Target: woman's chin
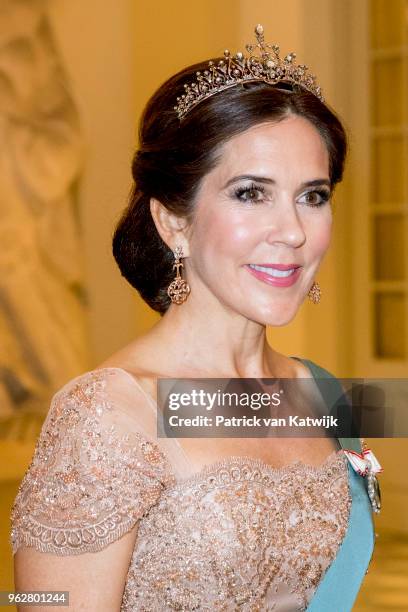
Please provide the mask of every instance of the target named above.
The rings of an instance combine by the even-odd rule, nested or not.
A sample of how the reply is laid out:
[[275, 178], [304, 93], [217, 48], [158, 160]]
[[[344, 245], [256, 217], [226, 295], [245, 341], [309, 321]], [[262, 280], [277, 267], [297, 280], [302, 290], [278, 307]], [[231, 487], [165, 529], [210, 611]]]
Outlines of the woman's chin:
[[291, 317], [279, 317], [272, 318], [266, 321], [264, 325], [275, 327], [282, 327], [288, 325], [294, 318], [296, 313]]
[[281, 327], [286, 325], [290, 323], [295, 317], [298, 311], [299, 310], [292, 307], [286, 308], [280, 307], [282, 308], [274, 308], [272, 312], [270, 309], [260, 312], [259, 310], [249, 317], [250, 318], [255, 321], [266, 326]]

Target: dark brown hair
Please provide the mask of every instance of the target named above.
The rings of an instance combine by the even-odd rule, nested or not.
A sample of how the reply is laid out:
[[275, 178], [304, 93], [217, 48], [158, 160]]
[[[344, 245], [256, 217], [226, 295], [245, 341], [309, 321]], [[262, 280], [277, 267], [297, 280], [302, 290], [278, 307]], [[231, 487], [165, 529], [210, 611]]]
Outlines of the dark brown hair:
[[174, 261], [173, 253], [160, 237], [150, 212], [150, 198], [155, 197], [170, 211], [190, 222], [193, 217], [195, 195], [204, 176], [216, 165], [220, 147], [233, 136], [257, 124], [269, 121], [278, 122], [291, 113], [303, 117], [313, 124], [325, 142], [329, 156], [329, 173], [332, 187], [342, 179], [347, 144], [345, 131], [340, 121], [330, 108], [309, 92], [287, 90], [259, 82], [236, 86], [205, 99], [189, 112], [180, 123], [175, 110], [176, 98], [184, 92], [184, 84], [194, 80], [196, 71], [206, 69], [208, 61], [186, 68], [166, 81], [149, 100], [141, 120], [139, 134], [140, 148], [135, 154], [132, 165], [133, 184], [128, 205], [121, 216], [113, 236], [113, 254], [122, 274], [148, 304], [162, 315], [170, 305], [167, 288], [175, 275], [172, 268]]

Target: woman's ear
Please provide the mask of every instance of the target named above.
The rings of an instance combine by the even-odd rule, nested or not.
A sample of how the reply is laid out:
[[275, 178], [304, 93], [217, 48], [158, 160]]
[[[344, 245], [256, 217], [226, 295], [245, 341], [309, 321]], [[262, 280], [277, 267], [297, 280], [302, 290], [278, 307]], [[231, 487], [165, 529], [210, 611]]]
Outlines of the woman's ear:
[[182, 246], [184, 257], [189, 257], [189, 246], [187, 236], [187, 220], [184, 218], [176, 215], [170, 211], [158, 200], [154, 198], [150, 198], [150, 211], [157, 230], [162, 239], [173, 252], [176, 246]]

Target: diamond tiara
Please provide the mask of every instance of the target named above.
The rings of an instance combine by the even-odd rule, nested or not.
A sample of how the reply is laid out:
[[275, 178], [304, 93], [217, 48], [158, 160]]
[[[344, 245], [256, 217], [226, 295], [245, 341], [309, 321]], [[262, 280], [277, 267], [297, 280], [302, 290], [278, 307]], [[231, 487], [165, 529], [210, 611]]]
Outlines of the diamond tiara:
[[307, 90], [324, 102], [321, 89], [316, 83], [316, 77], [308, 72], [308, 67], [303, 64], [296, 65], [295, 60], [296, 55], [292, 52], [281, 59], [279, 55], [279, 46], [265, 43], [263, 26], [259, 24], [255, 27], [256, 44], [247, 44], [246, 49], [250, 55], [246, 56], [241, 52], [237, 52], [233, 57], [228, 50], [224, 51], [224, 58], [215, 63], [214, 61], [209, 61], [208, 68], [202, 72], [197, 72], [195, 81], [184, 85], [185, 93], [177, 98], [177, 103], [174, 107], [180, 121], [184, 118], [189, 111], [205, 99], [241, 83], [259, 81], [274, 85], [280, 82], [291, 83], [293, 91], [298, 88]]

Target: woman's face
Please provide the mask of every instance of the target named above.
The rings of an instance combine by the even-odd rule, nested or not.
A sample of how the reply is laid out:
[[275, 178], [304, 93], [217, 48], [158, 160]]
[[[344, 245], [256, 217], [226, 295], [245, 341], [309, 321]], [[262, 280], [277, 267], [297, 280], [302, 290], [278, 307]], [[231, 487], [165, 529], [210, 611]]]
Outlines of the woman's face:
[[[292, 320], [315, 279], [317, 271], [330, 243], [332, 216], [330, 200], [329, 158], [326, 146], [315, 127], [302, 117], [291, 115], [280, 122], [259, 124], [232, 138], [223, 146], [218, 164], [202, 181], [195, 203], [195, 215], [189, 238], [189, 258], [185, 260], [187, 277], [201, 305], [206, 305], [205, 294], [209, 292], [227, 309], [259, 323], [275, 326], [285, 325]], [[296, 267], [295, 271], [284, 272], [275, 270], [273, 265]]]

